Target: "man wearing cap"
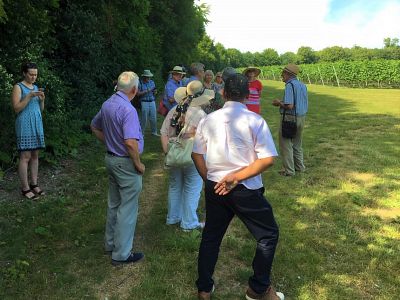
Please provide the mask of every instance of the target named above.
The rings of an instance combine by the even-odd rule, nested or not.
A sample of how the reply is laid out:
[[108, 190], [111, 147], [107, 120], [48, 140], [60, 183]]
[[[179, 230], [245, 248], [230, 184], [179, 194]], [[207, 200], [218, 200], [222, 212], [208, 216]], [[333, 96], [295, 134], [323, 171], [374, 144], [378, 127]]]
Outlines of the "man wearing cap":
[[260, 114], [260, 106], [261, 94], [263, 87], [261, 81], [259, 81], [256, 77], [260, 74], [261, 70], [259, 68], [253, 67], [247, 67], [243, 72], [244, 75], [248, 78], [249, 84], [249, 94], [248, 98], [244, 102], [248, 109], [258, 114]]
[[282, 136], [282, 126], [279, 127], [279, 145], [283, 164], [283, 168], [280, 172], [281, 175], [286, 176], [291, 176], [295, 175], [295, 172], [304, 172], [305, 168], [303, 158], [302, 139], [305, 119], [308, 109], [308, 93], [305, 84], [297, 79], [297, 75], [299, 72], [299, 67], [294, 64], [288, 64], [283, 70], [281, 75], [282, 79], [285, 83], [285, 88], [283, 100], [275, 99], [272, 104], [280, 108], [280, 113], [283, 114], [284, 110], [286, 110], [286, 114], [293, 118], [296, 114], [297, 129], [296, 134], [293, 138], [286, 138]]
[[124, 72], [118, 77], [117, 92], [104, 102], [100, 110], [91, 122], [91, 128], [96, 137], [106, 145], [107, 151], [105, 158], [106, 167], [109, 177], [108, 205], [105, 238], [105, 251], [111, 254], [113, 265], [133, 263], [142, 259], [144, 254], [131, 252], [138, 212], [138, 201], [142, 186], [142, 176], [145, 170], [145, 166], [140, 159], [144, 144], [140, 125], [137, 113], [130, 102], [136, 94], [138, 89], [138, 76], [133, 72]]
[[157, 132], [157, 118], [155, 100], [155, 96], [157, 92], [155, 84], [152, 79], [153, 75], [150, 70], [144, 70], [143, 74], [141, 75], [142, 79], [139, 83], [138, 95], [141, 102], [141, 119], [140, 117], [142, 131], [144, 135], [144, 133], [147, 125], [147, 121], [150, 120], [151, 132], [152, 136], [160, 136]]
[[170, 111], [173, 107], [177, 105], [177, 103], [174, 98], [174, 94], [176, 89], [183, 86], [182, 81], [182, 77], [185, 73], [182, 67], [180, 66], [176, 66], [169, 72], [170, 76], [165, 86], [165, 91], [163, 101], [164, 106]]

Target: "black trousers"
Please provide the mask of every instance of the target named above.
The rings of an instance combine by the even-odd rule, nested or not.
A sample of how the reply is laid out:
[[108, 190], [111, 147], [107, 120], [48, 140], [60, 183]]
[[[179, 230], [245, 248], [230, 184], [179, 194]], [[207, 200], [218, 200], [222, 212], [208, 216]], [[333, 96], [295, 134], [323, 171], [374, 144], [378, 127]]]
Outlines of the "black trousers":
[[198, 277], [196, 284], [199, 291], [204, 291], [208, 292], [212, 289], [214, 282], [212, 278], [217, 260], [221, 243], [224, 235], [234, 215], [237, 215], [254, 237], [257, 243], [256, 252], [252, 262], [253, 274], [249, 279], [248, 284], [256, 293], [263, 293], [270, 286], [270, 274], [276, 247], [278, 242], [279, 230], [274, 218], [272, 208], [263, 195], [264, 187], [257, 190], [249, 190], [243, 185], [236, 186], [229, 194], [222, 196], [215, 194], [214, 190], [215, 182], [207, 181], [205, 185], [206, 213], [206, 221], [202, 236], [199, 252], [198, 263]]

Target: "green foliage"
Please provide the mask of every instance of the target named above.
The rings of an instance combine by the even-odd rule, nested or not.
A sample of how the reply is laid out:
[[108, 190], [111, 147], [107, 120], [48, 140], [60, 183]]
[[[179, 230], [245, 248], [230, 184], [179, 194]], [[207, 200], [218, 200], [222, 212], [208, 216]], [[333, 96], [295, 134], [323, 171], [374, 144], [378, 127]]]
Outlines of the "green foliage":
[[286, 65], [290, 63], [297, 63], [298, 59], [296, 54], [292, 52], [286, 52], [280, 56], [281, 61], [282, 65]]
[[318, 52], [320, 59], [320, 61], [329, 62], [333, 62], [341, 60], [349, 60], [350, 58], [350, 54], [348, 50], [342, 47], [338, 46], [334, 46], [332, 47], [328, 47]]
[[298, 61], [297, 62], [301, 64], [309, 64], [316, 63], [318, 60], [318, 58], [315, 52], [311, 47], [307, 47], [303, 46], [298, 49], [297, 54]]
[[[22, 1], [0, 0], [0, 101], [0, 131], [0, 168], [11, 165], [16, 155], [15, 147], [14, 116], [10, 103], [11, 86], [21, 79], [20, 67], [23, 62], [33, 61], [38, 64], [38, 75], [37, 86], [46, 88], [45, 110], [43, 114], [46, 146], [45, 159], [50, 162], [69, 153], [75, 153], [78, 145], [89, 130], [90, 121], [99, 109], [102, 103], [113, 92], [113, 82], [122, 71], [133, 70], [140, 74], [143, 69], [151, 69], [155, 76], [156, 83], [161, 87], [164, 75], [174, 64], [190, 64], [192, 58], [196, 56], [196, 46], [204, 34], [207, 10], [205, 5], [196, 5], [193, 0], [163, 0], [81, 1], [74, 0], [64, 1], [54, 0]], [[216, 62], [218, 58], [210, 61]]]
[[[338, 77], [340, 85], [354, 87], [389, 87], [400, 88], [400, 60], [372, 60], [370, 61], [342, 61], [331, 63], [305, 64], [300, 65], [301, 72], [298, 77], [306, 83], [332, 85], [337, 85], [336, 75]], [[280, 74], [283, 66], [266, 66], [261, 67], [262, 75], [264, 79], [280, 80]]]

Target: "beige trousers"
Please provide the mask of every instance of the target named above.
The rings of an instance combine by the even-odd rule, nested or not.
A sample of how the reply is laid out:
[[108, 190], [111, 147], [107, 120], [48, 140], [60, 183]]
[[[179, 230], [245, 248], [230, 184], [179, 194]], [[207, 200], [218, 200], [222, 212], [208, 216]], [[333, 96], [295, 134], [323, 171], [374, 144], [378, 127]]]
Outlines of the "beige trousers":
[[282, 137], [281, 123], [279, 129], [279, 144], [281, 159], [282, 159], [283, 169], [288, 175], [294, 175], [296, 171], [302, 172], [306, 170], [305, 169], [303, 158], [302, 138], [305, 121], [305, 116], [297, 116], [297, 132], [295, 137], [291, 139]]

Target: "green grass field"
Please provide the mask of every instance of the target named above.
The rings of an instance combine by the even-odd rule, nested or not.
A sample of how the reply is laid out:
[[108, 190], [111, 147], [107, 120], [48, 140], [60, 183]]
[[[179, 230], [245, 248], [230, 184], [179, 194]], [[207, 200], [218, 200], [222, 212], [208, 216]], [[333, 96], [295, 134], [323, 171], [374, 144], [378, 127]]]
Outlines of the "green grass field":
[[[306, 173], [291, 178], [278, 176], [280, 161], [263, 175], [267, 196], [273, 207], [280, 230], [280, 238], [272, 274], [273, 282], [277, 289], [283, 291], [288, 299], [400, 299], [400, 90], [348, 89], [310, 85], [309, 90], [310, 108], [306, 123], [304, 142]], [[146, 165], [135, 244], [135, 249], [145, 252], [146, 259], [139, 264], [117, 268], [111, 266], [109, 257], [103, 254], [102, 244], [105, 221], [107, 180], [103, 160], [104, 150], [91, 136], [76, 157], [67, 159], [58, 167], [41, 167], [41, 181], [49, 194], [38, 202], [21, 201], [17, 193], [18, 181], [14, 174], [8, 174], [1, 183], [0, 196], [0, 299], [196, 299], [196, 264], [200, 233], [196, 231], [189, 233], [183, 232], [177, 227], [165, 225], [168, 177], [163, 169], [159, 140], [150, 136], [147, 131], [145, 141], [145, 153], [142, 159]], [[255, 247], [255, 243], [239, 220], [234, 219], [224, 239], [215, 276], [216, 290], [213, 299], [243, 299]], [[277, 141], [278, 110], [270, 104], [273, 99], [282, 95], [283, 83], [264, 81], [262, 111]], [[203, 198], [198, 213], [204, 218]]]

